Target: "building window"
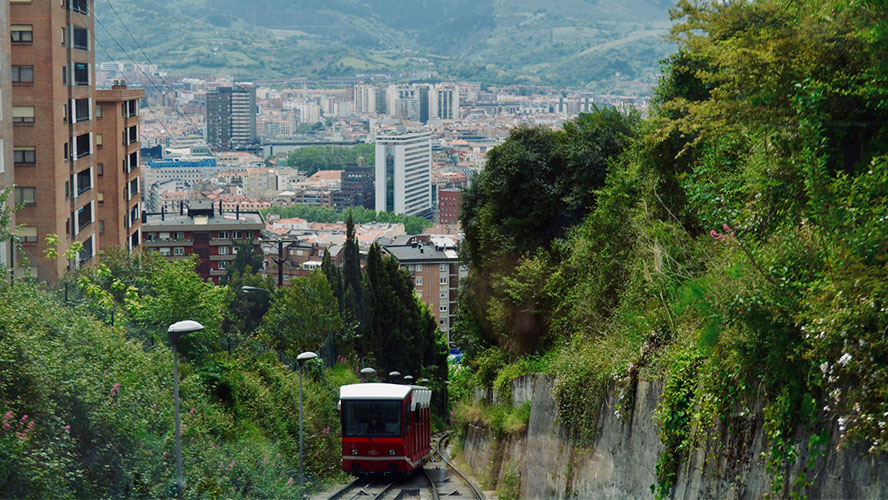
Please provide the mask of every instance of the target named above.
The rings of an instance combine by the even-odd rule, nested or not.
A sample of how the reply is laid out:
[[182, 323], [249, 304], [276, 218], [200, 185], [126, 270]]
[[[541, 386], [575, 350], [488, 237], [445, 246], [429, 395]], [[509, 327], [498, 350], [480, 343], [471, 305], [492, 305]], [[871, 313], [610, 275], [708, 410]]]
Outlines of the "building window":
[[233, 231], [232, 234], [232, 238], [235, 239], [240, 239], [242, 238], [242, 234], [241, 231]]
[[439, 311], [442, 312], [446, 312], [448, 307], [447, 305], [442, 305], [439, 307]]
[[103, 176], [103, 172], [104, 168], [103, 163], [98, 163], [97, 166], [97, 176]]
[[421, 276], [417, 276], [415, 279], [415, 284], [417, 285], [421, 285], [423, 284], [423, 280]]
[[89, 203], [77, 211], [77, 218], [78, 230], [82, 230], [89, 225], [92, 221], [92, 205], [93, 204]]
[[439, 284], [444, 285], [446, 285], [448, 282], [448, 278], [446, 277], [441, 277], [439, 280]]
[[130, 199], [139, 193], [139, 181], [138, 179], [134, 179], [128, 183], [128, 187], [129, 193], [128, 199]]
[[101, 220], [99, 221], [98, 222], [98, 230], [99, 234], [104, 234], [105, 230], [105, 221]]
[[218, 264], [218, 268], [221, 270], [227, 269], [229, 263], [226, 261], [220, 261]]
[[102, 148], [103, 144], [103, 135], [101, 134], [97, 134], [96, 137], [96, 144], [97, 148]]
[[137, 142], [138, 138], [137, 126], [133, 125], [135, 126], [128, 127], [128, 129], [124, 133], [124, 144], [127, 145]]
[[81, 158], [87, 156], [91, 154], [91, 141], [90, 134], [86, 133], [76, 137], [75, 148], [74, 154], [76, 159]]
[[36, 204], [36, 187], [16, 187], [14, 194], [16, 203], [22, 203], [27, 205], [31, 205]]
[[74, 123], [90, 120], [90, 99], [85, 98], [83, 99], [78, 99], [74, 100], [73, 108], [74, 110]]
[[184, 249], [185, 251], [184, 247], [175, 247], [173, 251], [173, 255], [178, 256], [184, 256], [185, 254]]
[[228, 255], [229, 253], [229, 247], [227, 246], [222, 246], [218, 247], [218, 254], [221, 255]]
[[93, 241], [93, 237], [89, 237], [83, 244], [83, 248], [79, 254], [79, 263], [82, 265], [87, 262], [93, 257], [94, 253]]
[[35, 110], [34, 106], [13, 106], [12, 113], [12, 123], [34, 123], [35, 119]]
[[104, 197], [103, 192], [98, 192], [97, 195], [97, 201], [100, 206], [103, 205], [104, 201]]
[[98, 119], [102, 118], [102, 105], [98, 104], [97, 104], [95, 110], [96, 108], [96, 118]]
[[33, 66], [27, 65], [12, 65], [12, 83], [33, 83], [34, 79], [34, 71]]
[[62, 83], [63, 85], [67, 85], [67, 81], [68, 75], [69, 70], [68, 67], [62, 67]]
[[11, 41], [14, 43], [28, 43], [33, 42], [33, 34], [32, 25], [10, 25]]
[[439, 296], [439, 298], [443, 299], [447, 299], [448, 297], [447, 292], [441, 292]]
[[132, 172], [133, 170], [137, 169], [139, 164], [138, 159], [138, 152], [132, 152], [128, 157], [128, 172]]
[[219, 239], [227, 239], [229, 238], [229, 234], [228, 231], [219, 231], [218, 236]]
[[439, 269], [440, 272], [449, 272], [449, 265], [447, 264], [440, 264]]
[[38, 239], [37, 227], [23, 227], [19, 229], [19, 236], [22, 242], [29, 243], [36, 243]]
[[90, 81], [89, 80], [90, 72], [89, 68], [89, 64], [85, 63], [73, 63], [74, 71], [73, 80], [73, 84], [78, 86], [85, 85], [89, 85]]
[[138, 112], [138, 100], [131, 100], [124, 103], [123, 108], [125, 117], [133, 117], [137, 116]]
[[88, 14], [88, 0], [67, 0], [66, 3], [67, 9], [84, 14]]
[[170, 248], [166, 247], [162, 247], [159, 249], [161, 257], [162, 256], [169, 256], [170, 254]]
[[76, 49], [89, 50], [89, 33], [87, 29], [76, 26], [71, 26], [72, 42], [72, 47]]
[[420, 272], [422, 271], [422, 264], [416, 264], [415, 267], [415, 271]]
[[36, 163], [36, 147], [15, 147], [14, 150], [14, 156], [13, 154], [15, 164], [32, 164]]

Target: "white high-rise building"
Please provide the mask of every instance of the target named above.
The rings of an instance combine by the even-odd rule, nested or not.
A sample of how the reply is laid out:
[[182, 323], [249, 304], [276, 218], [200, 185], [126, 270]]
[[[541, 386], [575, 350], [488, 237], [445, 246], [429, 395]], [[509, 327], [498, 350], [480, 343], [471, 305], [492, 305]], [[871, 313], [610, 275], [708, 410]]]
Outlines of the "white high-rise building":
[[459, 119], [459, 86], [447, 83], [434, 85], [429, 91], [429, 119], [452, 120]]
[[379, 134], [376, 140], [375, 165], [376, 211], [384, 211], [424, 217], [432, 217], [431, 166], [431, 135], [427, 132], [406, 132], [395, 134]]

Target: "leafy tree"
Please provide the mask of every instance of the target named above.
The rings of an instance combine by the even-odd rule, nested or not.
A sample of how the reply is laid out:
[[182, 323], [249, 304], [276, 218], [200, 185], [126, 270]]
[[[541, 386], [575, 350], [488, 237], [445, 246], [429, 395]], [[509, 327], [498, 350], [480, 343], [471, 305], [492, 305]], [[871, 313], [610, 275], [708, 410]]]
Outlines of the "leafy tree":
[[492, 345], [507, 346], [513, 354], [530, 353], [545, 345], [552, 311], [543, 286], [546, 277], [551, 272], [548, 260], [558, 261], [560, 255], [544, 255], [554, 250], [552, 243], [566, 236], [569, 229], [580, 223], [595, 206], [598, 190], [603, 188], [608, 171], [630, 145], [638, 127], [638, 118], [635, 114], [625, 115], [611, 107], [585, 114], [564, 125], [564, 130], [556, 131], [541, 127], [520, 127], [512, 131], [509, 138], [490, 152], [486, 168], [465, 193], [461, 218], [465, 234], [463, 256], [471, 262], [473, 276], [461, 293], [461, 306], [454, 329], [455, 342], [477, 351]]
[[[222, 329], [229, 335], [251, 335], [259, 326], [271, 303], [272, 293], [274, 283], [271, 277], [247, 270], [243, 272], [235, 272], [231, 277], [228, 285], [231, 296], [229, 303], [227, 315]], [[260, 289], [253, 291], [243, 291], [244, 285]]]
[[284, 352], [288, 356], [294, 359], [302, 352], [309, 350], [317, 350], [328, 335], [343, 331], [343, 322], [335, 305], [336, 300], [325, 276], [319, 272], [315, 272], [306, 277], [299, 277], [291, 281], [289, 286], [277, 292], [271, 306], [262, 320], [258, 335], [269, 345]]
[[135, 312], [135, 317], [139, 325], [151, 331], [156, 337], [164, 340], [168, 339], [167, 328], [173, 323], [184, 320], [193, 320], [201, 323], [205, 330], [184, 336], [180, 342], [180, 348], [183, 355], [192, 359], [198, 359], [215, 350], [226, 306], [227, 287], [215, 287], [212, 282], [203, 280], [194, 270], [198, 260], [195, 255], [193, 258], [168, 262], [158, 268], [150, 277], [150, 294], [142, 296], [140, 306]]
[[354, 224], [350, 211], [346, 217], [346, 240], [343, 250], [342, 291], [343, 303], [342, 308], [345, 321], [350, 324], [362, 322], [364, 308], [359, 247], [356, 238]]
[[[360, 157], [368, 164], [372, 164], [374, 160], [375, 148], [374, 144], [359, 144], [354, 146], [309, 146], [297, 149], [288, 154], [287, 165], [293, 167], [297, 167], [307, 175], [312, 175], [320, 170], [329, 170], [344, 169], [347, 163], [356, 163]], [[319, 128], [323, 128], [323, 124], [319, 122], [313, 126], [306, 124], [300, 124], [300, 132], [306, 132]]]
[[235, 253], [235, 257], [228, 269], [228, 277], [230, 278], [236, 273], [258, 273], [263, 269], [264, 259], [260, 250], [255, 249], [251, 240], [239, 240], [234, 242], [233, 248]]
[[379, 373], [387, 373], [394, 370], [417, 377], [426, 369], [439, 377], [446, 378], [446, 362], [447, 350], [446, 341], [441, 341], [435, 320], [428, 308], [414, 293], [412, 278], [406, 270], [401, 269], [397, 259], [390, 257], [383, 257], [379, 245], [374, 243], [369, 251], [364, 282], [367, 305], [367, 322], [362, 339], [363, 353], [373, 356]]

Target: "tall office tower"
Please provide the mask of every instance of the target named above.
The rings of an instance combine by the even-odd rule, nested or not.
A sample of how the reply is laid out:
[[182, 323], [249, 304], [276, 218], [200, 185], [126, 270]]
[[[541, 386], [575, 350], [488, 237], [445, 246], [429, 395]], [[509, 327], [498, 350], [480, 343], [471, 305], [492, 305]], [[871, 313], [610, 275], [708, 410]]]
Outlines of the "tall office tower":
[[387, 91], [378, 87], [373, 85], [362, 84], [354, 87], [354, 100], [355, 112], [361, 114], [385, 114], [387, 110]]
[[429, 100], [430, 90], [428, 85], [419, 85], [418, 89], [419, 107], [420, 105], [419, 114], [419, 122], [426, 124], [429, 120]]
[[[29, 273], [41, 280], [54, 281], [70, 267], [92, 263], [97, 250], [95, 172], [94, 65], [92, 1], [87, 0], [8, 2], [10, 22], [14, 172], [17, 202], [25, 205], [17, 214], [17, 223], [25, 226], [22, 232], [24, 256], [30, 265]], [[44, 257], [45, 239], [48, 234], [58, 234], [57, 259]], [[62, 256], [74, 242], [80, 242], [84, 249], [69, 263]]]
[[378, 135], [376, 140], [375, 157], [376, 211], [384, 211], [431, 218], [432, 214], [431, 177], [431, 135], [427, 132], [406, 132], [408, 133], [385, 134]]
[[110, 90], [96, 90], [96, 142], [97, 214], [100, 252], [115, 246], [131, 251], [140, 245], [141, 210], [140, 179], [139, 102], [145, 95], [144, 89], [128, 89], [124, 84], [114, 84]]
[[207, 93], [206, 117], [207, 121], [207, 143], [217, 151], [230, 151], [239, 147], [253, 144], [257, 142], [256, 122], [256, 88], [251, 84], [239, 84], [232, 86], [220, 87]]
[[[0, 21], [0, 67], [5, 70], [0, 72], [0, 193], [13, 184], [13, 155], [12, 150], [13, 146], [11, 112], [11, 74], [4, 69], [11, 67], [10, 58], [10, 38], [8, 22]], [[10, 270], [12, 252], [11, 243], [0, 243], [0, 265]], [[8, 2], [0, 2], [0, 20], [8, 20]], [[10, 208], [16, 206], [12, 194], [7, 201], [6, 208]], [[12, 221], [9, 229], [16, 224]]]
[[432, 87], [429, 92], [429, 119], [453, 120], [459, 118], [459, 87], [451, 84], [437, 84]]

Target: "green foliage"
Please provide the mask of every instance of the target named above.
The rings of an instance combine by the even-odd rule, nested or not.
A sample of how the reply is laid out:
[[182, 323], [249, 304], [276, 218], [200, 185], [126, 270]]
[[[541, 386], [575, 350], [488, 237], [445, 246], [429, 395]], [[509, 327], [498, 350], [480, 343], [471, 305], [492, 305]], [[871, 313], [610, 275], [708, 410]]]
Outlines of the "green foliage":
[[694, 394], [697, 384], [696, 376], [700, 358], [699, 354], [688, 352], [678, 357], [672, 366], [662, 394], [662, 403], [658, 406], [656, 417], [661, 429], [661, 440], [665, 446], [657, 463], [657, 484], [650, 487], [658, 499], [667, 498], [675, 480], [680, 462], [691, 446], [690, 432], [693, 413]]
[[306, 146], [290, 152], [287, 158], [287, 166], [296, 167], [304, 174], [310, 176], [320, 170], [341, 170], [349, 163], [357, 163], [360, 158], [366, 164], [373, 165], [375, 152], [375, 145], [370, 143], [351, 146]]
[[461, 295], [461, 308], [453, 331], [458, 343], [476, 350], [491, 345], [502, 346], [515, 356], [550, 348], [559, 332], [549, 328], [555, 303], [551, 298], [556, 292], [549, 288], [550, 275], [556, 272], [560, 239], [567, 236], [569, 229], [584, 219], [588, 211], [595, 206], [599, 189], [604, 187], [607, 172], [631, 142], [637, 128], [638, 118], [635, 114], [624, 115], [611, 107], [583, 115], [564, 125], [564, 130], [554, 131], [541, 127], [519, 127], [511, 132], [509, 139], [489, 153], [486, 168], [465, 193], [461, 221], [465, 230], [464, 257], [472, 263], [473, 273]]
[[134, 317], [139, 326], [149, 331], [158, 339], [167, 340], [167, 328], [173, 323], [186, 319], [197, 321], [204, 326], [204, 330], [184, 336], [180, 342], [180, 350], [183, 356], [195, 359], [205, 356], [215, 349], [224, 316], [226, 305], [227, 288], [214, 286], [211, 282], [205, 281], [193, 271], [197, 263], [196, 255], [191, 259], [185, 259], [171, 262], [158, 268], [150, 277], [151, 294], [143, 296], [138, 309], [134, 310]]
[[[94, 318], [88, 304], [65, 307], [54, 295], [26, 282], [19, 281], [13, 286], [0, 282], [0, 469], [0, 496], [19, 498], [165, 497], [175, 480], [175, 470], [171, 372], [173, 353], [162, 344], [149, 345], [127, 338], [122, 327], [110, 327]], [[298, 422], [294, 415], [298, 393], [298, 376], [269, 355], [260, 356], [249, 350], [240, 350], [232, 356], [214, 355], [199, 366], [180, 361], [184, 468], [187, 498], [220, 497], [299, 498], [290, 478], [298, 477]], [[311, 483], [338, 473], [338, 421], [335, 405], [339, 385], [357, 380], [350, 365], [305, 378], [306, 473]]]
[[343, 322], [336, 305], [336, 300], [325, 276], [319, 272], [315, 272], [306, 277], [298, 277], [290, 281], [289, 286], [277, 292], [274, 300], [263, 318], [258, 334], [266, 344], [283, 352], [293, 360], [302, 352], [317, 349], [324, 341], [328, 335], [339, 333], [343, 328]]
[[493, 384], [493, 388], [498, 394], [501, 401], [510, 402], [512, 394], [511, 385], [514, 380], [522, 376], [529, 374], [538, 374], [549, 373], [551, 370], [550, 363], [553, 356], [553, 351], [543, 356], [535, 355], [521, 358], [500, 369]]
[[436, 322], [427, 306], [414, 293], [413, 280], [409, 272], [401, 268], [396, 258], [383, 257], [379, 245], [374, 244], [369, 251], [365, 269], [363, 295], [366, 301], [366, 321], [363, 326], [360, 352], [375, 359], [374, 367], [380, 374], [396, 370], [405, 375], [410, 374], [417, 378], [423, 369], [430, 371], [428, 378], [443, 381], [447, 375], [446, 359], [448, 352], [447, 345], [437, 328]]
[[341, 212], [326, 207], [303, 205], [297, 205], [282, 207], [273, 206], [263, 210], [264, 215], [276, 214], [284, 218], [303, 218], [310, 222], [323, 222], [328, 223], [343, 222], [350, 214], [355, 224], [362, 224], [371, 222], [400, 223], [405, 225], [405, 233], [410, 234], [421, 234], [424, 229], [433, 225], [425, 218], [385, 212], [379, 212], [361, 207], [353, 207]]
[[[680, 50], [666, 62], [650, 119], [639, 126], [635, 140], [608, 167], [607, 176], [581, 221], [552, 238], [524, 224], [521, 210], [502, 210], [510, 174], [523, 171], [502, 166], [529, 165], [539, 171], [542, 158], [556, 157], [550, 131], [522, 129], [490, 157], [490, 171], [501, 174], [467, 192], [464, 226], [472, 269], [455, 329], [458, 345], [465, 347], [475, 383], [506, 387], [515, 369], [502, 351], [521, 330], [502, 326], [525, 310], [546, 310], [538, 338], [548, 339], [561, 425], [575, 438], [595, 438], [606, 396], [614, 393], [618, 417], [631, 417], [637, 383], [643, 377], [665, 377], [666, 385], [657, 414], [664, 450], [657, 465], [656, 496], [667, 497], [686, 456], [700, 449], [719, 457], [749, 448], [748, 428], [763, 417], [767, 450], [763, 457], [775, 496], [804, 498], [830, 446], [862, 445], [872, 454], [884, 453], [888, 442], [885, 361], [888, 231], [888, 113], [888, 68], [882, 53], [888, 45], [888, 12], [885, 5], [865, 2], [763, 0], [756, 2], [679, 2], [673, 34]], [[545, 178], [537, 191], [551, 194], [559, 185]], [[536, 247], [546, 248], [546, 261], [540, 260]], [[800, 459], [797, 476], [787, 473]]]
[[525, 432], [530, 419], [530, 401], [516, 407], [508, 403], [491, 404], [482, 402], [459, 401], [455, 407], [453, 417], [455, 426], [462, 428], [470, 424], [482, 427], [492, 431], [499, 437], [516, 436]]
[[503, 500], [518, 500], [520, 497], [520, 470], [518, 464], [512, 461], [508, 461], [504, 466], [503, 477], [501, 481], [497, 486], [497, 498]]

